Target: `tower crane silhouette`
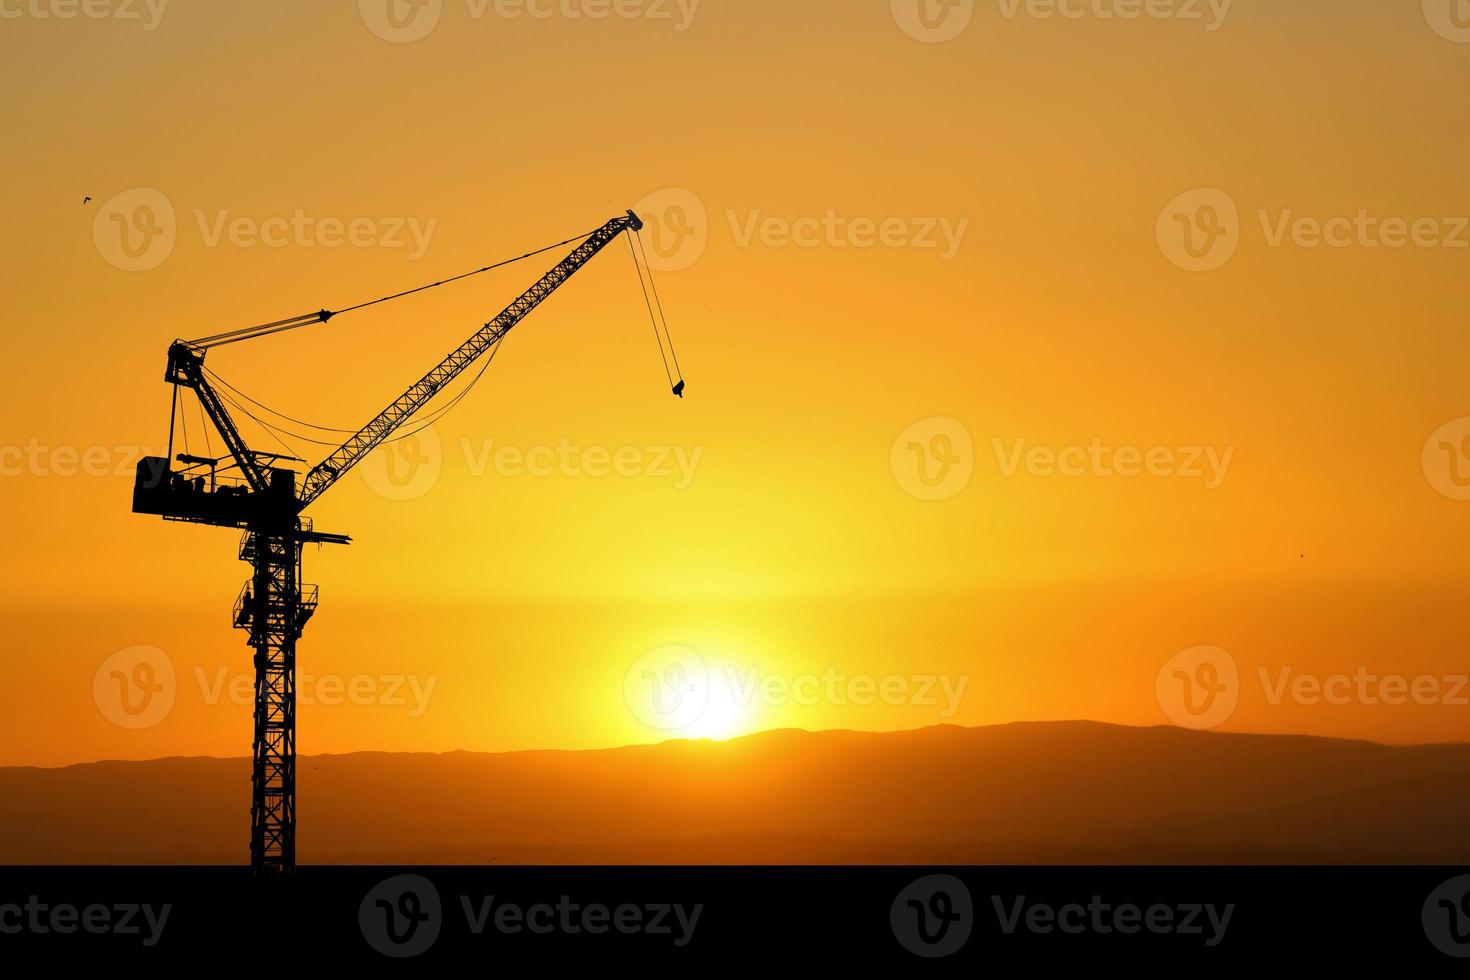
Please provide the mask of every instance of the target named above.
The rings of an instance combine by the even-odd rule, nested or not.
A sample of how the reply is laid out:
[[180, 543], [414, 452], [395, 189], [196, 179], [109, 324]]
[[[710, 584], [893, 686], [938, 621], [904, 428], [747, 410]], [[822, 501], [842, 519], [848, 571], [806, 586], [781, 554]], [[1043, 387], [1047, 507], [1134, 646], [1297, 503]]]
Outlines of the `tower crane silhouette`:
[[[317, 531], [303, 511], [477, 361], [495, 353], [506, 334], [612, 241], [626, 232], [662, 355], [667, 321], [661, 334], [648, 293], [653, 281], [650, 266], [646, 284], [639, 264], [641, 219], [630, 210], [592, 232], [494, 265], [337, 311], [326, 310], [188, 341], [174, 341], [169, 348], [165, 381], [174, 386], [168, 457], [144, 457], [137, 466], [132, 511], [175, 521], [242, 529], [239, 557], [253, 568], [237, 599], [232, 617], [235, 627], [248, 631], [255, 675], [250, 860], [253, 871], [266, 875], [292, 872], [296, 856], [296, 643], [317, 607], [318, 587], [301, 583], [302, 553], [305, 544], [349, 544], [349, 536]], [[211, 378], [234, 390], [204, 367], [206, 353], [213, 348], [326, 322], [334, 317], [479, 274], [575, 242], [574, 249], [509, 305], [304, 475], [282, 464], [305, 462], [295, 457], [249, 449], [225, 404], [241, 405], [212, 385]], [[173, 452], [174, 422], [179, 419], [179, 389], [192, 389], [229, 455], [216, 458]], [[666, 356], [664, 366], [674, 393], [683, 398], [685, 381], [669, 370]]]

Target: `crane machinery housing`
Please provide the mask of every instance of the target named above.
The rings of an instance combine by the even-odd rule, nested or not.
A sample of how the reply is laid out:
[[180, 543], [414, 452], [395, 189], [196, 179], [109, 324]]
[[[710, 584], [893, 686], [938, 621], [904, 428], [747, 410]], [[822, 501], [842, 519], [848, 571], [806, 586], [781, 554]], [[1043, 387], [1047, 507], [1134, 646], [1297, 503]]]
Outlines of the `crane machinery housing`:
[[[168, 457], [146, 457], [138, 463], [131, 510], [176, 521], [243, 530], [238, 555], [253, 569], [233, 608], [233, 626], [246, 631], [254, 656], [254, 706], [250, 863], [257, 874], [292, 872], [296, 858], [296, 644], [317, 606], [317, 587], [302, 583], [302, 551], [306, 544], [349, 544], [347, 535], [317, 531], [303, 511], [488, 352], [492, 358], [506, 334], [606, 246], [626, 232], [674, 395], [684, 396], [683, 376], [670, 370], [663, 340], [669, 335], [652, 277], [639, 234], [643, 222], [631, 210], [588, 234], [461, 275], [334, 312], [326, 310], [189, 341], [176, 341], [169, 347], [165, 381], [174, 386]], [[482, 273], [576, 241], [574, 249], [514, 301], [300, 478], [287, 464], [303, 462], [296, 457], [253, 450], [246, 445], [226, 403], [240, 404], [214, 385], [204, 363], [209, 349], [325, 322], [338, 315]], [[179, 415], [179, 389], [191, 389], [229, 455], [216, 458], [173, 452], [174, 421]]]

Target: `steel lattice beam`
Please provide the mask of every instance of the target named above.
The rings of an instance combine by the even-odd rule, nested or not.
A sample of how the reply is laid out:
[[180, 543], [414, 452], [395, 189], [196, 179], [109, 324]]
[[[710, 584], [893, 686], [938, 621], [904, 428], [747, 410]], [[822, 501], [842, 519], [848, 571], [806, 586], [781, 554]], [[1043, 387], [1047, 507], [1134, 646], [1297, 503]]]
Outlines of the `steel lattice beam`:
[[299, 501], [303, 508], [320, 495], [479, 358], [488, 351], [574, 273], [624, 231], [641, 227], [642, 221], [630, 211], [626, 216], [613, 219], [594, 232], [496, 317], [487, 323], [469, 339], [312, 470], [304, 479]]

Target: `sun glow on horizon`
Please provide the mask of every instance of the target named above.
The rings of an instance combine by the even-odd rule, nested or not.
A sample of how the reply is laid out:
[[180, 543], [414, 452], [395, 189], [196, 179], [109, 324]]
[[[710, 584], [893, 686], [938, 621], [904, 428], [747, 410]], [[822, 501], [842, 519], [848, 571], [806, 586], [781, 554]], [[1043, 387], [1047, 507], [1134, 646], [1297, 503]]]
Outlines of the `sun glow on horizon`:
[[678, 731], [680, 736], [722, 741], [752, 733], [757, 730], [753, 725], [757, 714], [756, 706], [740, 697], [724, 677], [715, 674], [708, 685], [706, 702], [698, 718]]
[[624, 696], [628, 710], [647, 728], [673, 738], [724, 740], [756, 731], [760, 713], [756, 687], [740, 683], [740, 673], [722, 661], [709, 659], [688, 646], [668, 645], [649, 651], [630, 667], [624, 679]]

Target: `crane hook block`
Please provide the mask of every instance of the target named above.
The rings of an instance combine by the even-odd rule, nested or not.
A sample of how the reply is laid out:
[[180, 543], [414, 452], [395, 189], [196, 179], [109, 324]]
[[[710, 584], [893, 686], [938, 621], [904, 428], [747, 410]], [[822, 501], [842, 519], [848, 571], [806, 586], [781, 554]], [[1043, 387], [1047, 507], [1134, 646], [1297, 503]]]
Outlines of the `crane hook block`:
[[672, 392], [678, 397], [682, 398], [685, 390], [685, 382], [682, 378], [672, 389]]

